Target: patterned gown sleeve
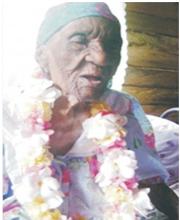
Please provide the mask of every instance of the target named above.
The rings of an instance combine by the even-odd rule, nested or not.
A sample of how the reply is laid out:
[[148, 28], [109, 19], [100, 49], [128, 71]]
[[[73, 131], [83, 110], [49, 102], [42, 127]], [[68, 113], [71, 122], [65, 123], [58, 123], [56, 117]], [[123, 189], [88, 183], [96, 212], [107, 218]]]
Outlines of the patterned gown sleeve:
[[[7, 162], [6, 148], [10, 147], [9, 146], [5, 144], [4, 146], [3, 159], [3, 220], [29, 220], [21, 206], [18, 202], [16, 198], [13, 193], [13, 189], [12, 184], [10, 179], [6, 168]], [[7, 159], [11, 162], [12, 160], [9, 158]], [[13, 165], [14, 164], [10, 165], [13, 166]]]
[[160, 159], [155, 149], [155, 140], [153, 130], [150, 123], [145, 114], [140, 104], [137, 99], [125, 93], [122, 93], [115, 91], [110, 90], [108, 94], [106, 94], [105, 100], [112, 108], [116, 112], [122, 115], [126, 115], [128, 119], [128, 122], [126, 126], [127, 134], [126, 139], [127, 143], [127, 147], [135, 152], [138, 163], [138, 169], [136, 170], [136, 174], [139, 181], [146, 184], [153, 184], [161, 182], [167, 182], [169, 175], [167, 171], [160, 161]]
[[129, 147], [135, 151], [138, 162], [139, 167], [138, 165], [137, 175], [139, 179], [140, 182], [147, 184], [153, 184], [161, 182], [167, 182], [169, 175], [167, 171], [160, 161], [160, 159], [155, 149], [155, 142], [154, 133], [151, 125], [144, 112], [142, 107], [138, 101], [134, 97], [130, 96], [128, 96], [130, 101], [130, 110], [128, 114], [129, 116], [129, 122], [127, 125], [127, 131], [128, 129], [129, 133], [127, 136], [127, 140], [130, 140]]

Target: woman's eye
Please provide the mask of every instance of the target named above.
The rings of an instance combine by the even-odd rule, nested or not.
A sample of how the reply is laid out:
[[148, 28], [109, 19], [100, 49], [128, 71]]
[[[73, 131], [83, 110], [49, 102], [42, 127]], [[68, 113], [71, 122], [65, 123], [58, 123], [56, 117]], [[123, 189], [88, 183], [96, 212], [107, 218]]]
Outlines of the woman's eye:
[[87, 40], [85, 35], [81, 34], [77, 34], [79, 35], [75, 35], [71, 38], [71, 42], [83, 45], [86, 45], [87, 44]]

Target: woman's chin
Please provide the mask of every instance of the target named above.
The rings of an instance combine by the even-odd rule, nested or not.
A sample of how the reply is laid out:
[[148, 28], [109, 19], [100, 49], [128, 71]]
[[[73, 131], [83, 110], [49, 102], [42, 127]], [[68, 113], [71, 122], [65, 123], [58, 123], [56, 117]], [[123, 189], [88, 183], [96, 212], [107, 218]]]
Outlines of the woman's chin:
[[88, 89], [84, 91], [82, 90], [77, 94], [77, 98], [79, 101], [80, 102], [90, 102], [98, 100], [103, 94], [105, 89], [90, 90], [90, 88], [88, 91]]

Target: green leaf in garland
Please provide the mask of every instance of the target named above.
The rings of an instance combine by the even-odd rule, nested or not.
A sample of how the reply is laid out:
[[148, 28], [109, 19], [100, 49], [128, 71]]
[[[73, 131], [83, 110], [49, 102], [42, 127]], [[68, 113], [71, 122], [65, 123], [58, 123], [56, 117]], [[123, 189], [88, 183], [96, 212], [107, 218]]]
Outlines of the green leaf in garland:
[[136, 147], [136, 149], [142, 145], [141, 140], [138, 138], [134, 138], [133, 142], [134, 146], [135, 149]]

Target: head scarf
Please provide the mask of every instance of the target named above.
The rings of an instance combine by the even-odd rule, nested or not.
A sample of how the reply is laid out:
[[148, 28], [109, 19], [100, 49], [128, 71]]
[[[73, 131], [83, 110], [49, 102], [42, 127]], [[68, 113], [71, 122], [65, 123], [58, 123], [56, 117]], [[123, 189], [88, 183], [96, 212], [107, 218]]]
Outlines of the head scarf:
[[105, 3], [101, 2], [68, 2], [70, 3], [65, 3], [49, 9], [41, 26], [39, 30], [39, 32], [37, 40], [37, 46], [39, 46], [46, 43], [49, 39], [63, 27], [69, 23], [80, 18], [93, 16], [94, 17], [103, 17], [113, 22], [117, 23], [118, 26], [120, 26], [118, 19], [112, 14], [109, 8]]

